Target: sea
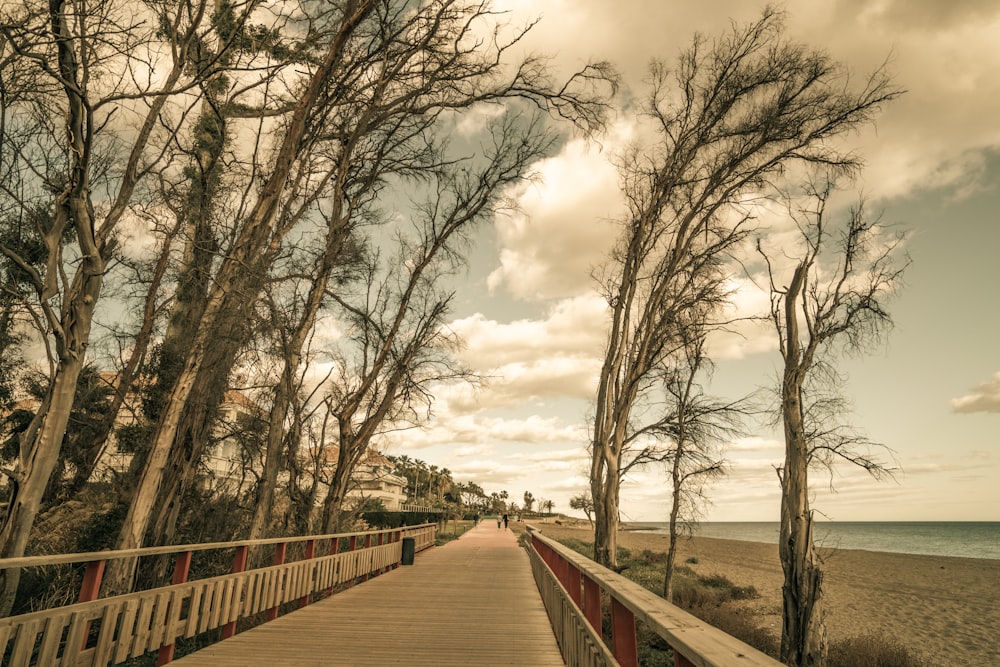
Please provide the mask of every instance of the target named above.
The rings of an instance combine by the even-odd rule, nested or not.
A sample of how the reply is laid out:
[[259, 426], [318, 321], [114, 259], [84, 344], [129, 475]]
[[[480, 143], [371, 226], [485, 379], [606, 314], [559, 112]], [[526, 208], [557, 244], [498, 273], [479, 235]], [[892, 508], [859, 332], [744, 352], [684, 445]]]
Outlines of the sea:
[[[1000, 522], [817, 522], [814, 529], [814, 539], [818, 547], [988, 559], [1000, 559]], [[777, 544], [779, 535], [779, 522], [701, 522], [694, 528], [695, 536]], [[630, 523], [630, 529], [659, 534], [668, 534], [668, 524], [653, 522]]]

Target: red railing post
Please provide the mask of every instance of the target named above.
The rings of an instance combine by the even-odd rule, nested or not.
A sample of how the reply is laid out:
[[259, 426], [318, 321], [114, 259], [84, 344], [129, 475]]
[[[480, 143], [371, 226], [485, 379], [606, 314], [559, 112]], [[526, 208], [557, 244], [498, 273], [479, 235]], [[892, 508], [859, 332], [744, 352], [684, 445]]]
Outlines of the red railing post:
[[695, 667], [693, 663], [692, 663], [675, 649], [671, 649], [673, 650], [674, 667]]
[[[276, 545], [273, 565], [280, 565], [285, 563], [287, 546], [287, 543], [281, 543]], [[279, 611], [279, 603], [267, 610], [265, 620], [270, 621], [274, 620], [277, 618]], [[283, 583], [287, 585], [287, 581]]]
[[583, 600], [581, 586], [581, 572], [572, 564], [567, 562], [567, 586], [570, 596], [577, 607], [582, 609], [583, 605]]
[[[330, 539], [329, 551], [329, 555], [336, 555], [339, 551], [339, 537], [335, 537]], [[332, 595], [334, 591], [335, 586], [331, 586], [325, 590], [325, 596], [328, 597]]]
[[[365, 542], [364, 549], [370, 549], [372, 545], [372, 536], [370, 532], [365, 537]], [[362, 582], [367, 582], [370, 578], [370, 571], [364, 573], [361, 578]]]
[[585, 616], [593, 629], [600, 634], [602, 630], [601, 592], [599, 584], [585, 575], [583, 577], [584, 598], [583, 607]]
[[612, 596], [611, 604], [612, 610], [612, 635], [614, 647], [614, 654], [616, 659], [622, 667], [637, 667], [637, 644], [634, 614]]
[[[349, 546], [348, 551], [352, 552], [356, 551], [357, 547], [357, 535], [352, 535], [349, 539]], [[348, 586], [352, 586], [355, 584], [355, 580], [353, 578], [348, 584]]]
[[[105, 560], [87, 562], [83, 580], [78, 597], [78, 603], [92, 601], [98, 598], [106, 562]], [[90, 630], [90, 624], [88, 621], [84, 627], [82, 649], [86, 648]]]
[[[174, 585], [185, 583], [188, 579], [192, 555], [192, 551], [186, 551], [176, 554], [175, 559], [175, 565], [171, 584]], [[157, 659], [157, 666], [159, 667], [172, 661], [174, 655], [175, 645], [173, 641], [167, 645], [162, 645], [159, 649]], [[173, 610], [168, 610], [167, 619], [171, 618]], [[169, 629], [173, 632], [173, 627]]]
[[[303, 560], [310, 560], [314, 558], [315, 554], [315, 539], [311, 539], [306, 542], [304, 556]], [[299, 607], [301, 608], [309, 604], [309, 593], [299, 598]]]
[[[385, 532], [380, 532], [378, 536], [378, 546], [382, 546], [386, 543], [385, 541], [387, 536]], [[385, 572], [385, 568], [381, 567], [376, 571], [376, 576], [381, 574]]]
[[[248, 546], [242, 545], [235, 548], [234, 560], [231, 573], [235, 574], [245, 571], [246, 567], [248, 551]], [[223, 627], [222, 637], [225, 639], [232, 637], [236, 632], [236, 621], [231, 621]]]
[[[392, 543], [401, 542], [402, 538], [402, 529], [398, 529], [392, 533]], [[392, 565], [390, 569], [397, 569], [400, 565], [400, 561], [396, 560]]]

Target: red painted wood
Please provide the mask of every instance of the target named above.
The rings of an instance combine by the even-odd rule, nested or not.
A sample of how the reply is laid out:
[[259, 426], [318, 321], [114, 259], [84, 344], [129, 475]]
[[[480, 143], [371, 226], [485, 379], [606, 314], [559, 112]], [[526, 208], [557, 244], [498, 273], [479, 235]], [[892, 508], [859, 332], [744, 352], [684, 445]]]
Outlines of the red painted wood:
[[[304, 560], [314, 559], [315, 554], [315, 540], [308, 540], [305, 545]], [[299, 607], [301, 608], [309, 604], [309, 596], [308, 594], [299, 598]]]
[[613, 651], [616, 659], [622, 667], [637, 667], [637, 645], [634, 614], [612, 596], [611, 604], [612, 608], [612, 634], [614, 647]]
[[601, 590], [598, 583], [584, 575], [583, 578], [584, 597], [583, 604], [584, 614], [592, 628], [596, 630], [598, 634], [602, 634]]
[[[285, 563], [287, 548], [287, 543], [281, 543], [276, 545], [273, 565], [280, 565]], [[276, 619], [279, 613], [279, 606], [276, 605], [266, 611], [265, 621], [271, 621]]]
[[674, 667], [694, 667], [696, 666], [681, 654], [674, 649]]
[[[184, 584], [188, 579], [192, 555], [192, 551], [186, 551], [176, 554], [175, 559], [175, 565], [171, 585]], [[159, 667], [172, 661], [174, 654], [175, 646], [172, 641], [170, 644], [159, 647], [156, 665]], [[168, 619], [170, 614], [168, 610]]]
[[[98, 598], [106, 562], [105, 560], [89, 562], [86, 567], [78, 598], [78, 602], [87, 602], [95, 600]], [[82, 648], [86, 650], [86, 647], [90, 632], [90, 624], [88, 621], [84, 627]]]
[[[248, 553], [248, 547], [244, 545], [236, 547], [234, 557], [234, 561], [231, 571], [233, 574], [245, 571]], [[232, 637], [236, 632], [236, 621], [228, 622], [224, 627], [222, 635], [223, 639]]]
[[[372, 536], [373, 535], [369, 534], [365, 536], [365, 541], [364, 548], [371, 548], [372, 544]], [[368, 581], [370, 578], [370, 573], [366, 573], [361, 576], [361, 581], [364, 582]]]
[[583, 604], [583, 599], [581, 587], [581, 571], [571, 564], [567, 562], [567, 588], [571, 598], [578, 608], [582, 608]]
[[[339, 551], [339, 538], [331, 538], [330, 542], [329, 551], [329, 555], [336, 555]], [[334, 592], [334, 587], [332, 586], [326, 589], [325, 594], [327, 597], [331, 596]]]

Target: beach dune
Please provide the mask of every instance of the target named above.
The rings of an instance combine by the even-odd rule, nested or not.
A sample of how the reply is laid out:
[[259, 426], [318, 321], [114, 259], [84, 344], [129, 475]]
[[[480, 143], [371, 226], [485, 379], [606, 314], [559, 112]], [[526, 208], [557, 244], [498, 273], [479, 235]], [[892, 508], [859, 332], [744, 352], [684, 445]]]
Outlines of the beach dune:
[[[898, 640], [933, 665], [1000, 666], [1000, 560], [945, 557], [840, 549], [820, 549], [824, 559], [825, 593], [828, 632], [832, 641], [867, 634], [878, 634]], [[687, 565], [700, 574], [722, 574], [739, 586], [755, 586], [761, 597], [746, 602], [761, 624], [780, 636], [782, 570], [775, 544], [696, 537], [680, 540], [678, 563]], [[622, 531], [618, 545], [633, 550], [667, 551], [667, 535]], [[569, 537], [591, 541], [590, 528], [547, 524], [539, 526], [550, 538]], [[693, 556], [698, 563], [684, 563]]]

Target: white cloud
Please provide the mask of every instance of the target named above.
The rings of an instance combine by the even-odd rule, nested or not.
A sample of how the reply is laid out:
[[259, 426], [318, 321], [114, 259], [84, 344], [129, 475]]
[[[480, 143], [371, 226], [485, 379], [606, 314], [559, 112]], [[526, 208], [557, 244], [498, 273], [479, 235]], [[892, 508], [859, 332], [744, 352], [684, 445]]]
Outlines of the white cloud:
[[605, 257], [617, 237], [617, 226], [610, 221], [618, 215], [622, 207], [616, 168], [607, 159], [613, 147], [626, 140], [630, 130], [622, 124], [613, 137], [606, 139], [604, 150], [581, 139], [569, 141], [557, 156], [539, 161], [532, 168], [538, 178], [508, 193], [517, 204], [517, 210], [497, 217], [495, 225], [500, 247], [500, 266], [489, 275], [488, 284], [491, 291], [503, 287], [516, 298], [530, 300], [570, 297], [587, 292], [592, 287], [591, 272]]
[[981, 383], [974, 388], [971, 393], [951, 400], [952, 411], [959, 413], [966, 413], [987, 412], [1000, 413], [1000, 371], [993, 375], [991, 379]]

